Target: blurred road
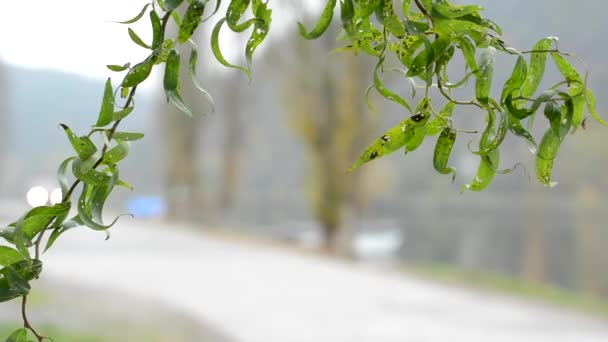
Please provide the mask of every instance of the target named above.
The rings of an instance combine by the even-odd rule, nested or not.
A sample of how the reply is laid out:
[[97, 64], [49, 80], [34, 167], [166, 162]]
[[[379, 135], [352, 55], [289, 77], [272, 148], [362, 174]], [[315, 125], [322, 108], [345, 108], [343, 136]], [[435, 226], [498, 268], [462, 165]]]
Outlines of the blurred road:
[[143, 222], [125, 222], [113, 230], [112, 239], [104, 243], [104, 235], [83, 229], [67, 233], [45, 257], [45, 277], [87, 287], [116, 290], [140, 298], [163, 302], [197, 317], [238, 342], [422, 342], [426, 341], [507, 342], [593, 342], [608, 341], [608, 323], [558, 311], [551, 308], [531, 305], [514, 299], [477, 293], [466, 290], [436, 285], [405, 276], [372, 270], [364, 267], [286, 251], [252, 243], [240, 243], [188, 231], [177, 226]]

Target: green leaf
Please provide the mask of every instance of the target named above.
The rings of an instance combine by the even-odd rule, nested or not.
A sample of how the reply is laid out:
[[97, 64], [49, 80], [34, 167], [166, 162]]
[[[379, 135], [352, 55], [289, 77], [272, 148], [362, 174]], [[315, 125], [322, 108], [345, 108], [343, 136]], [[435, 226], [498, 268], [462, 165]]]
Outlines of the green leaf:
[[130, 28], [128, 28], [128, 33], [133, 42], [142, 47], [147, 49], [151, 49], [151, 46], [150, 46], [143, 41], [135, 32], [135, 31]]
[[130, 63], [127, 63], [123, 65], [107, 65], [106, 67], [110, 70], [116, 72], [120, 72], [124, 71], [128, 69], [130, 65]]
[[144, 133], [125, 132], [117, 132], [113, 135], [113, 139], [119, 141], [136, 141], [141, 139], [144, 137]]
[[172, 11], [173, 11], [179, 7], [183, 2], [185, 0], [164, 0], [164, 9], [169, 12]]
[[401, 20], [396, 14], [394, 9], [392, 0], [383, 0], [381, 10], [381, 17], [385, 28], [393, 35], [398, 38], [403, 38], [406, 34], [405, 26]]
[[437, 0], [433, 5], [433, 10], [437, 12], [441, 16], [452, 19], [462, 17], [473, 14], [477, 14], [482, 11], [483, 11], [483, 7], [476, 5], [452, 5], [449, 1], [445, 0]]
[[127, 142], [120, 141], [117, 146], [113, 147], [112, 149], [108, 150], [104, 157], [103, 162], [107, 164], [116, 164], [122, 160], [127, 157], [130, 149], [130, 144]]
[[178, 37], [178, 41], [183, 44], [188, 41], [193, 34], [196, 29], [201, 22], [203, 14], [205, 9], [205, 5], [208, 0], [192, 0], [190, 3], [179, 28]]
[[141, 83], [147, 79], [151, 72], [155, 62], [154, 58], [148, 58], [143, 62], [139, 63], [132, 68], [127, 74], [123, 80], [121, 86], [125, 88], [129, 88], [134, 87]]
[[479, 102], [487, 106], [489, 100], [493, 78], [494, 70], [494, 66], [496, 53], [496, 49], [493, 47], [488, 47], [481, 52], [479, 60], [479, 69], [476, 74], [477, 78], [476, 85], [476, 97]]
[[140, 20], [146, 12], [147, 9], [150, 5], [150, 3], [147, 3], [142, 9], [134, 18], [125, 21], [119, 22], [116, 23], [125, 24], [131, 24], [136, 22]]
[[511, 95], [520, 90], [526, 80], [528, 72], [527, 62], [523, 56], [519, 56], [513, 71], [509, 79], [505, 84], [501, 98], [501, 100], [503, 103], [508, 95]]
[[70, 183], [69, 183], [67, 170], [69, 166], [69, 164], [76, 158], [74, 157], [70, 157], [63, 161], [60, 165], [57, 172], [57, 177], [59, 184], [61, 188], [62, 195], [64, 195], [68, 193], [70, 187]]
[[374, 70], [374, 86], [380, 95], [389, 100], [397, 103], [401, 105], [405, 108], [411, 113], [413, 112], [411, 107], [409, 103], [400, 96], [385, 87], [379, 75], [380, 69], [383, 63], [383, 59], [380, 59], [376, 66]]
[[431, 120], [426, 126], [426, 136], [433, 136], [442, 132], [444, 128], [447, 125], [448, 121], [452, 116], [455, 108], [455, 104], [449, 101], [441, 110], [437, 117]]
[[226, 22], [228, 26], [232, 31], [237, 32], [242, 32], [249, 28], [250, 26], [254, 24], [255, 19], [251, 19], [239, 24], [239, 21], [250, 4], [252, 0], [231, 0], [226, 13]]
[[[494, 178], [500, 162], [500, 156], [499, 149], [495, 149], [481, 156], [481, 160], [478, 169], [477, 174], [473, 181], [469, 184], [464, 185], [461, 190], [463, 192], [467, 190], [479, 192], [487, 188]], [[480, 140], [479, 146], [481, 151], [482, 150], [486, 149], [492, 136], [493, 136], [495, 128], [495, 123], [496, 119], [494, 113], [488, 110], [488, 124]]]
[[454, 145], [456, 140], [456, 131], [449, 127], [445, 127], [441, 133], [437, 141], [434, 152], [433, 163], [435, 170], [441, 174], [452, 174], [452, 181], [454, 181], [456, 171], [454, 167], [448, 167], [447, 165]]
[[0, 246], [0, 266], [7, 266], [9, 265], [17, 262], [23, 260], [21, 253], [16, 250], [9, 247], [4, 246]]
[[78, 155], [82, 159], [87, 159], [97, 152], [97, 148], [96, 147], [89, 137], [85, 136], [79, 137], [66, 125], [62, 124], [60, 126], [64, 129], [72, 146]]
[[[509, 129], [509, 118], [507, 114], [500, 112], [501, 118], [497, 131], [493, 133], [494, 137], [491, 141], [486, 142], [484, 147], [479, 151], [474, 151], [471, 153], [478, 154], [487, 154], [496, 149], [501, 145], [504, 140]], [[488, 108], [491, 116], [495, 115], [492, 110]]]
[[454, 42], [455, 42], [462, 52], [466, 63], [469, 69], [475, 72], [478, 70], [478, 66], [475, 54], [475, 45], [468, 36], [459, 36], [454, 38]]
[[117, 121], [122, 120], [132, 113], [134, 109], [134, 107], [128, 107], [113, 114], [113, 121]]
[[562, 140], [559, 134], [555, 132], [553, 128], [549, 128], [546, 132], [540, 144], [536, 159], [536, 174], [539, 181], [546, 187], [553, 187], [557, 185], [557, 183], [552, 181], [552, 173], [554, 161], [557, 155], [562, 142]]
[[319, 38], [326, 31], [330, 25], [332, 21], [334, 12], [337, 2], [336, 0], [328, 0], [319, 20], [313, 29], [309, 33], [303, 24], [299, 22], [298, 26], [300, 34], [306, 39], [310, 40]]
[[272, 10], [268, 7], [267, 3], [264, 3], [259, 0], [254, 0], [254, 4], [259, 2], [259, 5], [255, 6], [255, 21], [254, 28], [246, 45], [246, 52], [245, 52], [248, 71], [251, 73], [252, 65], [253, 55], [257, 48], [264, 40], [268, 34], [272, 20], [271, 18]]
[[509, 130], [515, 135], [523, 138], [527, 141], [529, 150], [533, 154], [537, 154], [538, 148], [536, 141], [530, 132], [523, 127], [520, 120], [514, 117], [508, 112], [509, 120]]
[[581, 124], [584, 119], [584, 117], [586, 86], [585, 82], [573, 66], [561, 55], [553, 51], [552, 56], [559, 70], [565, 78], [568, 84], [570, 96], [572, 97], [572, 101], [574, 106], [574, 110], [572, 118], [572, 125], [575, 131]]
[[[526, 80], [521, 89], [521, 95], [525, 97], [533, 96], [543, 79], [546, 65], [547, 56], [547, 52], [533, 52], [530, 58], [530, 62]], [[540, 40], [534, 47], [532, 51], [548, 51], [556, 40], [554, 37], [549, 37]]]
[[75, 159], [72, 164], [72, 171], [76, 178], [83, 182], [87, 184], [97, 185], [102, 186], [108, 184], [111, 180], [112, 177], [103, 172], [97, 171], [93, 168], [99, 159], [97, 157], [93, 157], [83, 161], [80, 157]]
[[212, 32], [211, 43], [212, 47], [212, 51], [217, 61], [223, 65], [230, 68], [234, 68], [243, 71], [251, 79], [250, 71], [246, 68], [229, 63], [224, 57], [221, 51], [219, 44], [219, 34], [224, 23], [225, 23], [226, 19], [222, 17], [215, 26]]
[[6, 342], [27, 342], [28, 340], [28, 331], [24, 328], [20, 329], [19, 329], [14, 332], [7, 338]]
[[30, 240], [31, 239], [48, 226], [55, 217], [67, 215], [71, 207], [71, 202], [66, 202], [64, 203], [60, 203], [53, 206], [41, 206], [31, 209], [25, 216], [22, 223], [22, 230]]
[[189, 117], [193, 117], [191, 110], [186, 105], [180, 95], [180, 84], [179, 80], [180, 70], [180, 65], [181, 61], [179, 52], [175, 49], [172, 49], [168, 57], [165, 68], [164, 81], [163, 83], [166, 96], [168, 101], [183, 112]]
[[94, 126], [101, 127], [105, 126], [113, 121], [114, 109], [114, 101], [115, 101], [113, 93], [113, 89], [111, 81], [111, 78], [108, 78], [105, 86], [102, 103], [100, 111], [97, 122]]
[[164, 33], [162, 29], [162, 25], [161, 20], [159, 16], [156, 12], [157, 11], [151, 11], [150, 14], [150, 19], [152, 28], [153, 36], [153, 41], [151, 47], [154, 51], [155, 50], [160, 47], [163, 41], [163, 37]]
[[199, 92], [205, 96], [211, 105], [211, 112], [215, 112], [215, 105], [214, 101], [212, 97], [202, 86], [197, 76], [197, 71], [196, 71], [198, 60], [198, 50], [195, 43], [190, 40], [191, 44], [191, 53], [189, 59], [189, 72], [190, 78], [192, 83]]
[[403, 147], [413, 138], [415, 129], [425, 125], [429, 118], [427, 113], [422, 112], [410, 117], [388, 131], [365, 150], [359, 158], [347, 172], [352, 172], [360, 166], [370, 161], [380, 158], [393, 152]]
[[119, 219], [122, 215], [117, 217], [108, 225], [103, 225], [102, 212], [105, 202], [112, 190], [113, 184], [110, 186], [91, 186], [86, 183], [83, 187], [81, 195], [78, 204], [78, 216], [81, 222], [88, 227], [94, 230], [104, 231], [111, 228]]
[[607, 122], [601, 118], [601, 116], [597, 113], [595, 103], [595, 98], [593, 93], [591, 89], [587, 88], [586, 91], [586, 97], [585, 97], [588, 108], [589, 111], [592, 117], [599, 123], [604, 126], [608, 127], [608, 122]]

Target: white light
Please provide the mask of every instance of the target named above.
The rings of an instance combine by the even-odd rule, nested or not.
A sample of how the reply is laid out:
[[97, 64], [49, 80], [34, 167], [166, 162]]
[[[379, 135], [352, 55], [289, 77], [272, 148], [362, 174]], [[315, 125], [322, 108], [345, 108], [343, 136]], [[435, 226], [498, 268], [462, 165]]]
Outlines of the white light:
[[62, 196], [63, 198], [62, 191], [60, 188], [57, 188], [53, 190], [50, 195], [50, 203], [54, 205], [62, 202]]
[[40, 186], [37, 186], [32, 188], [27, 192], [26, 197], [28, 204], [33, 207], [41, 206], [45, 205], [48, 201], [49, 197], [48, 191], [44, 188]]

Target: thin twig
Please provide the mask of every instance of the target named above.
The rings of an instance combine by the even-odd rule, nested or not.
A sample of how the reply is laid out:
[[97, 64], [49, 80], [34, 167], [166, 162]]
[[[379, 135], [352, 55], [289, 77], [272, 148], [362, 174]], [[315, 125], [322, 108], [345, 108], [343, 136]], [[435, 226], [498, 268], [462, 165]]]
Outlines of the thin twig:
[[26, 312], [27, 302], [27, 296], [23, 296], [22, 299], [22, 316], [24, 324], [24, 328], [30, 331], [34, 334], [38, 341], [39, 342], [45, 341], [43, 340], [48, 338], [47, 337], [40, 335], [31, 325], [28, 320]]

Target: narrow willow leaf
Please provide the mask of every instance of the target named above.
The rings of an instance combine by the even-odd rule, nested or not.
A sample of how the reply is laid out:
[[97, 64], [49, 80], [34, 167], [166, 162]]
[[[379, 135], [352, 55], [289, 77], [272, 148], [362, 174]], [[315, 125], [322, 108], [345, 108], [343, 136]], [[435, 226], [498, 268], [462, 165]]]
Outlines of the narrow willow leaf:
[[32, 245], [31, 241], [28, 237], [23, 231], [23, 224], [25, 219], [25, 215], [21, 216], [14, 224], [14, 231], [13, 236], [14, 244], [16, 248], [21, 254], [24, 259], [30, 264], [32, 260], [28, 247]]
[[113, 121], [114, 111], [114, 103], [115, 99], [114, 98], [113, 89], [111, 81], [111, 78], [108, 78], [106, 82], [103, 97], [102, 103], [100, 111], [97, 122], [94, 126], [101, 127], [105, 126], [109, 124]]
[[225, 23], [226, 19], [222, 17], [215, 26], [212, 32], [211, 43], [212, 47], [212, 51], [217, 61], [223, 65], [230, 68], [234, 68], [243, 71], [251, 79], [250, 71], [246, 68], [241, 67], [230, 63], [226, 60], [221, 52], [219, 44], [219, 34], [224, 23]]
[[147, 49], [151, 49], [151, 46], [147, 44], [130, 28], [128, 28], [128, 33], [133, 42], [142, 47]]
[[28, 238], [31, 239], [41, 231], [45, 229], [55, 217], [66, 215], [69, 211], [71, 207], [71, 202], [63, 202], [65, 203], [60, 203], [53, 206], [42, 206], [31, 209], [24, 217], [21, 228]]
[[134, 109], [134, 107], [129, 107], [122, 110], [113, 113], [113, 121], [117, 121], [122, 120], [132, 113]]
[[87, 159], [91, 157], [97, 150], [97, 149], [93, 142], [86, 136], [79, 137], [66, 125], [62, 124], [60, 125], [64, 130], [72, 146], [80, 158]]
[[380, 158], [393, 152], [405, 146], [406, 143], [413, 138], [413, 131], [418, 127], [425, 125], [429, 118], [428, 114], [422, 113], [410, 117], [388, 131], [365, 150], [359, 158], [347, 172], [352, 172], [360, 166], [370, 161]]
[[401, 105], [405, 108], [411, 113], [413, 112], [411, 107], [409, 103], [401, 97], [384, 86], [379, 74], [380, 68], [382, 66], [383, 60], [381, 59], [377, 64], [374, 70], [374, 86], [377, 91], [385, 98], [389, 100], [397, 103]]
[[412, 0], [403, 0], [402, 3], [402, 13], [407, 17], [411, 16], [410, 15], [410, 10], [412, 2]]
[[[536, 52], [531, 54], [529, 67], [526, 80], [521, 89], [521, 95], [525, 97], [533, 96], [543, 79], [546, 66], [547, 52]], [[556, 40], [554, 37], [549, 37], [540, 40], [534, 47], [532, 51], [548, 51]]]
[[173, 11], [179, 7], [183, 2], [185, 0], [164, 0], [164, 9], [169, 12], [172, 11]]
[[120, 181], [117, 181], [116, 186], [118, 186], [126, 188], [130, 190], [133, 190], [134, 188], [132, 185], [122, 180], [118, 180]]
[[182, 22], [181, 18], [178, 12], [176, 11], [175, 11], [171, 13], [171, 16], [175, 23], [177, 27], [180, 27]]
[[109, 164], [116, 164], [122, 160], [127, 157], [130, 149], [130, 144], [127, 142], [120, 141], [117, 146], [113, 147], [112, 149], [108, 150], [103, 159], [104, 163]]
[[407, 74], [408, 77], [413, 77], [419, 75], [428, 69], [438, 58], [442, 56], [451, 44], [451, 40], [446, 38], [439, 38], [430, 44], [429, 45], [428, 38], [425, 37], [425, 49], [420, 52], [414, 59], [411, 64]]
[[104, 231], [111, 228], [123, 215], [116, 217], [109, 225], [104, 225], [99, 219], [99, 223], [93, 219], [96, 215], [98, 219], [101, 217], [101, 211], [106, 200], [111, 190], [106, 187], [92, 187], [86, 183], [83, 187], [82, 193], [78, 202], [78, 216], [82, 223], [88, 227], [94, 230]]
[[130, 65], [130, 63], [127, 63], [123, 65], [107, 65], [106, 67], [110, 70], [116, 72], [120, 72], [124, 71], [128, 69]]
[[426, 136], [433, 136], [442, 132], [447, 125], [449, 120], [452, 116], [454, 112], [455, 104], [449, 101], [441, 110], [437, 117], [431, 120], [426, 126]]
[[140, 20], [146, 12], [148, 8], [150, 5], [150, 3], [147, 3], [142, 9], [134, 18], [125, 21], [119, 22], [116, 23], [125, 24], [132, 24]]
[[252, 0], [231, 0], [226, 13], [226, 22], [228, 26], [232, 31], [237, 32], [242, 32], [249, 28], [250, 26], [254, 24], [255, 20], [253, 19], [248, 20], [242, 23], [238, 23], [249, 6]]
[[589, 111], [592, 117], [600, 124], [608, 127], [608, 122], [601, 118], [601, 116], [597, 113], [595, 103], [595, 98], [593, 93], [591, 89], [587, 88], [586, 91], [586, 101], [588, 108]]
[[[492, 140], [485, 143], [485, 147], [479, 151], [475, 151], [472, 153], [482, 155], [487, 154], [496, 149], [501, 145], [504, 140], [509, 129], [509, 118], [507, 114], [500, 112], [501, 116], [501, 119], [496, 131]], [[491, 108], [487, 110], [492, 111]], [[493, 112], [491, 115], [494, 116]]]
[[143, 62], [139, 63], [132, 68], [127, 74], [124, 79], [121, 85], [124, 88], [129, 88], [134, 87], [146, 80], [150, 74], [154, 65], [154, 58], [148, 58]]
[[117, 132], [113, 135], [113, 139], [117, 141], [136, 141], [141, 139], [145, 136], [144, 135], [143, 133], [123, 132]]
[[12, 248], [5, 246], [0, 246], [0, 266], [7, 266], [9, 265], [17, 262], [23, 260], [23, 258], [20, 253], [16, 250]]
[[309, 32], [303, 24], [299, 22], [298, 26], [300, 34], [306, 39], [310, 40], [319, 38], [326, 31], [332, 22], [334, 11], [335, 6], [336, 8], [337, 0], [328, 0], [326, 5], [319, 20], [313, 29]]
[[164, 81], [163, 81], [165, 93], [168, 101], [183, 112], [189, 117], [194, 117], [191, 111], [184, 102], [180, 94], [180, 84], [179, 80], [181, 59], [179, 53], [176, 49], [172, 49], [167, 60], [165, 67]]
[[452, 5], [449, 1], [445, 0], [437, 0], [433, 5], [433, 10], [437, 11], [437, 13], [444, 17], [452, 19], [462, 17], [473, 14], [477, 14], [482, 11], [483, 11], [483, 7], [476, 5]]
[[190, 3], [179, 28], [178, 37], [178, 41], [183, 44], [188, 41], [201, 22], [203, 14], [204, 14], [205, 6], [208, 0], [192, 0]]
[[28, 342], [28, 331], [24, 328], [15, 331], [7, 338], [6, 342]]
[[345, 32], [348, 37], [355, 38], [356, 35], [355, 30], [355, 24], [353, 21], [355, 17], [355, 8], [353, 0], [340, 0], [340, 11], [342, 26]]
[[151, 47], [154, 51], [155, 50], [161, 46], [163, 39], [164, 31], [163, 33], [161, 20], [159, 16], [156, 12], [157, 11], [151, 11], [150, 14], [150, 19], [152, 28], [153, 36], [153, 41]]
[[530, 152], [534, 155], [538, 152], [538, 147], [536, 141], [530, 132], [523, 127], [520, 120], [512, 116], [508, 112], [509, 118], [509, 130], [515, 135], [523, 138], [527, 141]]
[[572, 97], [574, 108], [572, 119], [572, 125], [575, 131], [581, 124], [584, 119], [586, 84], [574, 67], [561, 55], [553, 51], [552, 56], [559, 70], [566, 80], [568, 84], [570, 96]]
[[[253, 30], [249, 39], [247, 43], [245, 52], [247, 67], [251, 74], [253, 55], [257, 48], [264, 40], [268, 34], [270, 27], [272, 19], [271, 20], [272, 11], [267, 4], [260, 1], [258, 6], [256, 6], [254, 15], [256, 19]], [[255, 3], [260, 0], [254, 0]]]
[[57, 178], [61, 189], [62, 195], [64, 195], [68, 193], [70, 186], [69, 180], [68, 179], [68, 175], [67, 171], [70, 164], [75, 158], [76, 157], [70, 157], [63, 161], [60, 165], [57, 172]]
[[422, 123], [416, 126], [411, 132], [412, 137], [407, 140], [409, 140], [405, 145], [405, 150], [404, 148], [406, 154], [410, 152], [414, 151], [420, 147], [424, 141], [426, 134], [426, 127], [428, 120], [432, 114], [430, 109], [432, 105], [430, 97], [424, 97], [419, 103], [415, 112], [428, 118]]
[[[483, 190], [489, 186], [494, 178], [500, 162], [500, 156], [499, 149], [495, 149], [484, 155], [482, 155], [476, 176], [472, 182], [463, 186], [461, 190], [463, 192], [466, 190], [474, 191], [478, 192]], [[488, 114], [488, 124], [480, 140], [479, 146], [481, 150], [485, 149], [488, 145], [491, 138], [494, 133], [496, 119], [493, 112], [489, 111]]]
[[56, 241], [61, 235], [67, 231], [79, 226], [83, 226], [84, 224], [77, 215], [69, 220], [61, 223], [61, 224], [55, 227], [49, 238], [45, 247], [44, 252], [48, 251], [52, 247]]
[[209, 102], [211, 106], [211, 112], [215, 112], [215, 104], [213, 98], [203, 87], [198, 78], [197, 73], [198, 54], [198, 50], [196, 44], [190, 39], [191, 45], [191, 51], [189, 59], [189, 72], [190, 78], [192, 83], [195, 87], [202, 95], [206, 97]]
[[479, 102], [483, 104], [488, 104], [493, 79], [495, 58], [496, 54], [496, 49], [493, 47], [488, 47], [481, 52], [479, 60], [479, 70], [476, 75], [477, 76], [476, 87], [476, 97]]
[[392, 0], [383, 0], [381, 12], [381, 17], [385, 28], [395, 37], [400, 38], [404, 37], [406, 34], [405, 26], [401, 20], [396, 14], [394, 9]]
[[527, 75], [528, 71], [527, 62], [523, 56], [519, 56], [513, 71], [510, 77], [503, 88], [503, 92], [500, 100], [504, 103], [507, 96], [512, 94], [520, 90], [526, 80]]
[[434, 152], [433, 163], [435, 170], [441, 174], [452, 174], [452, 181], [454, 181], [456, 171], [454, 167], [448, 167], [447, 165], [454, 145], [456, 140], [456, 131], [449, 127], [445, 127], [438, 138]]
[[536, 159], [536, 174], [539, 181], [546, 187], [553, 187], [557, 185], [557, 183], [552, 181], [552, 173], [554, 161], [558, 153], [562, 140], [559, 135], [550, 127], [546, 132], [540, 144], [538, 153]]
[[100, 186], [108, 184], [111, 180], [111, 177], [105, 173], [96, 170], [92, 167], [97, 163], [97, 157], [93, 157], [83, 161], [80, 157], [73, 160], [72, 167], [72, 171], [75, 177], [79, 180], [87, 184], [97, 185]]

